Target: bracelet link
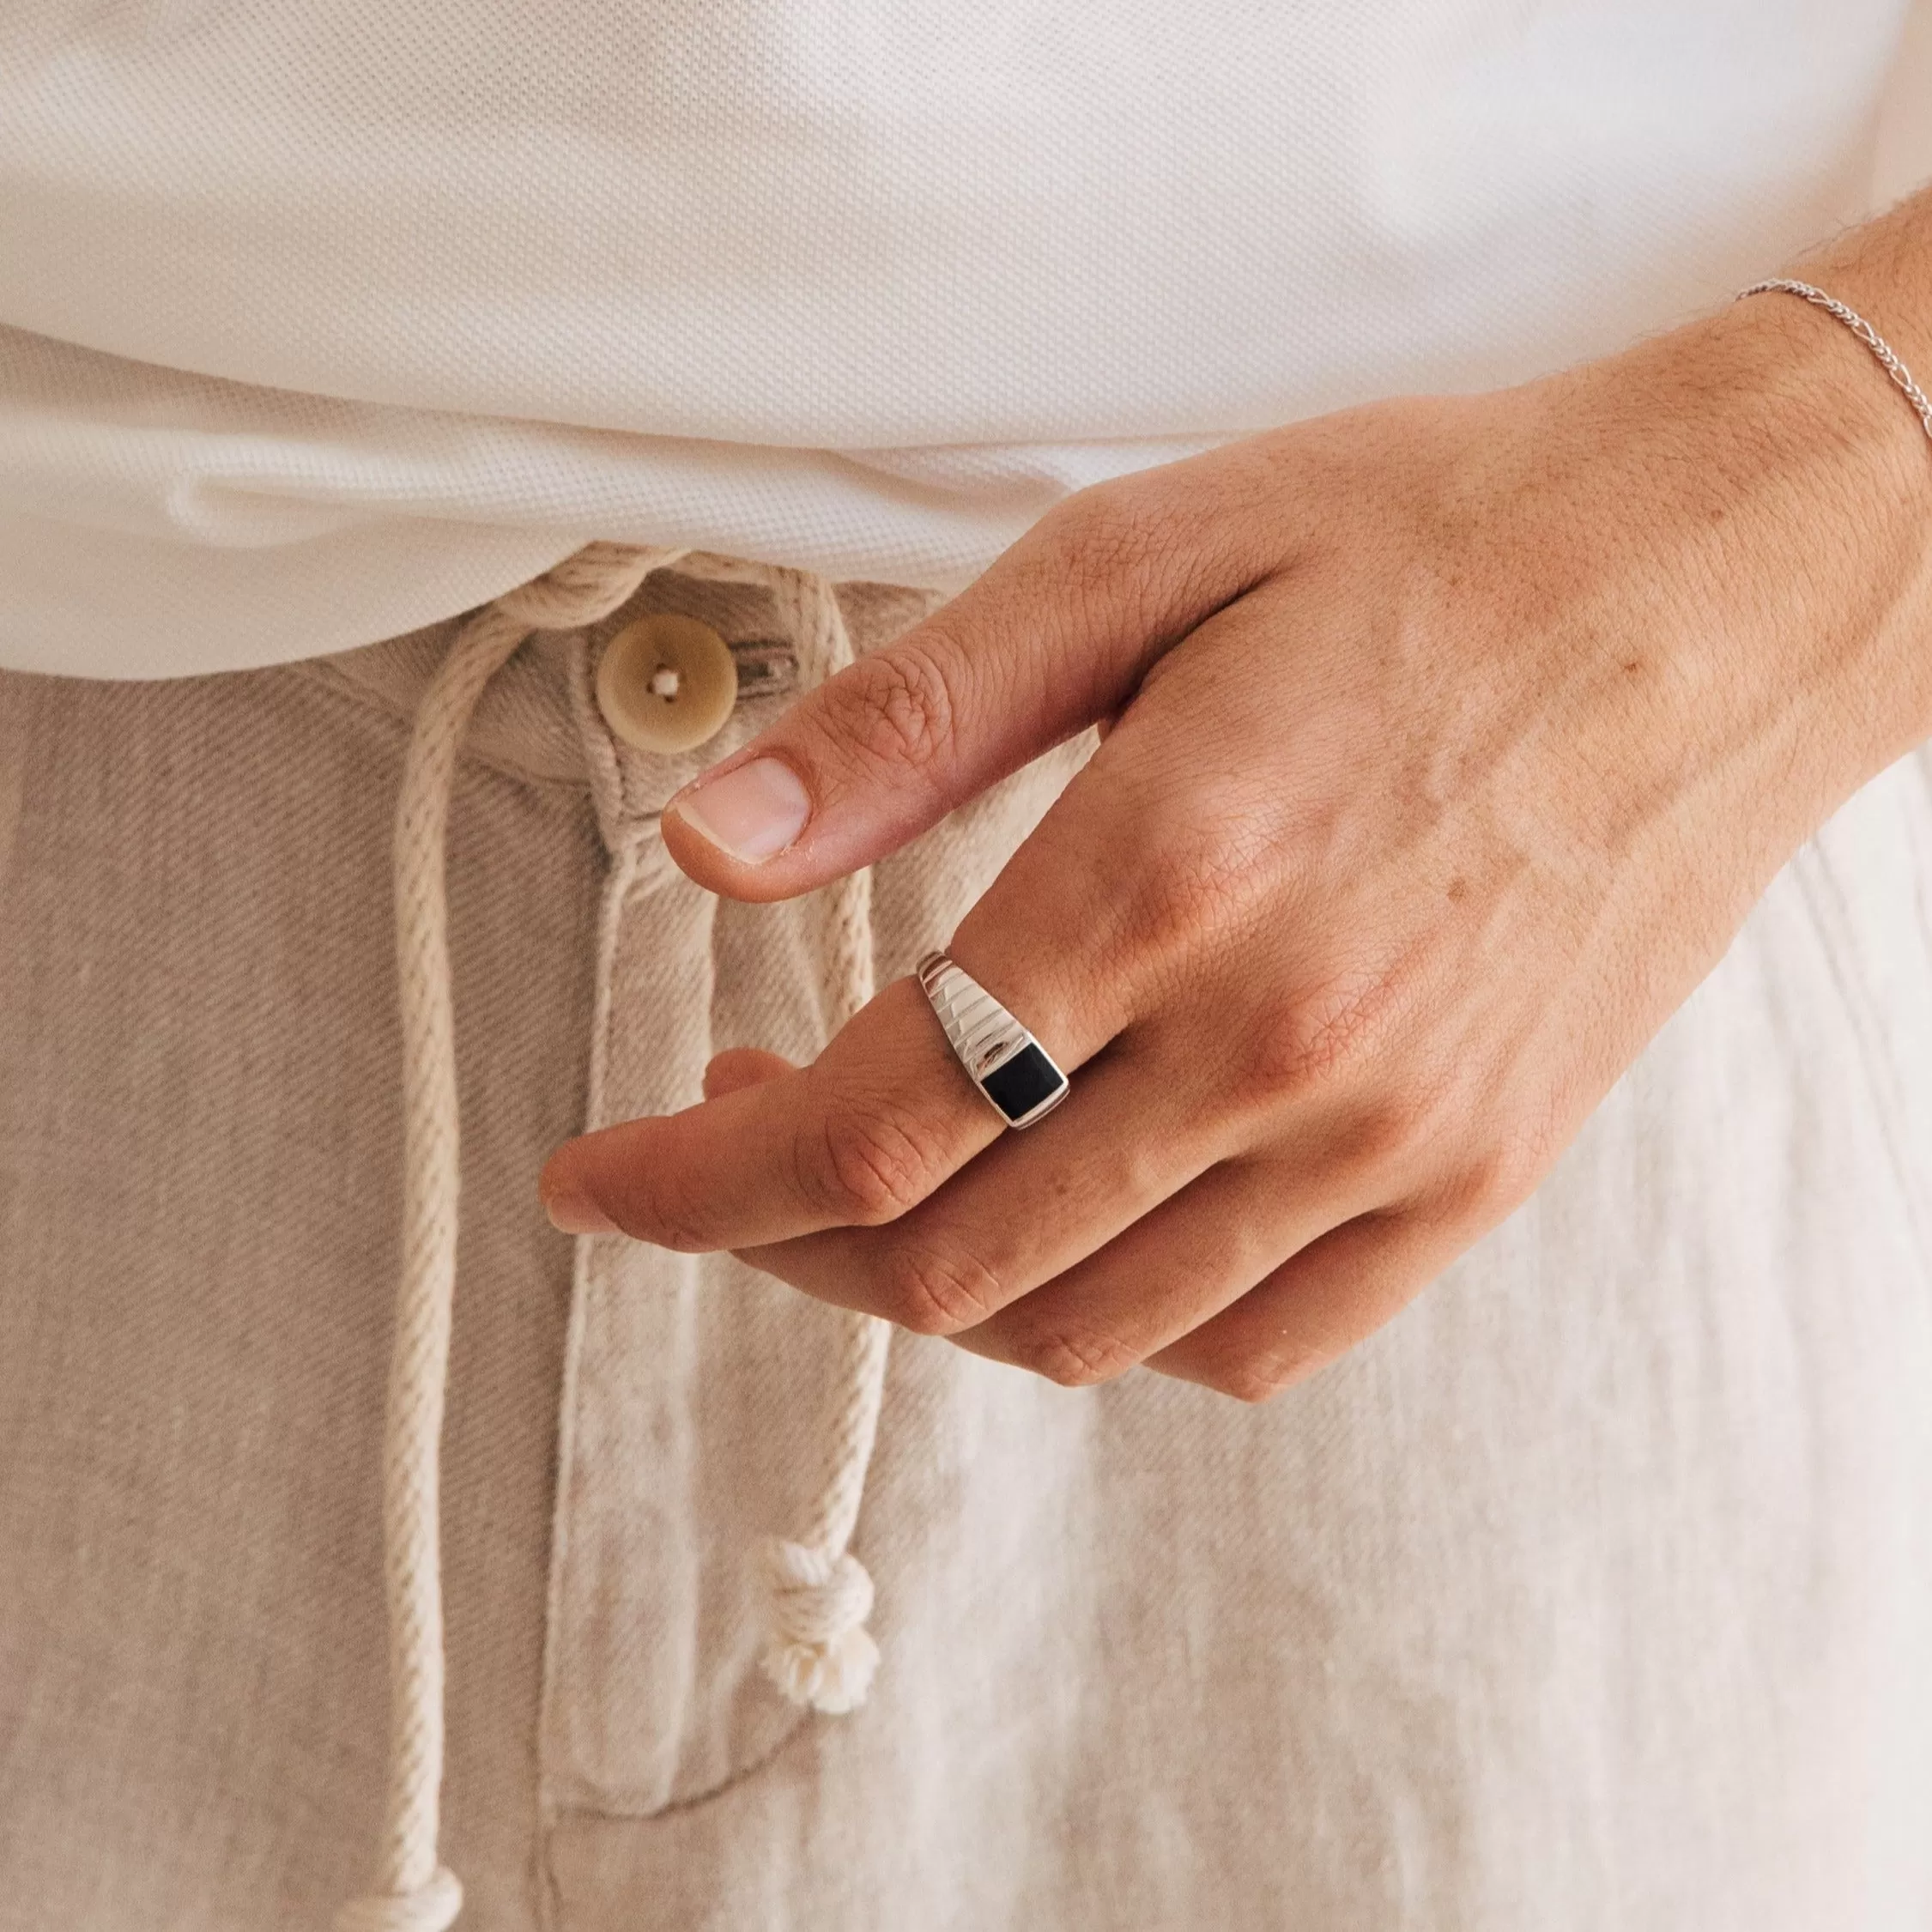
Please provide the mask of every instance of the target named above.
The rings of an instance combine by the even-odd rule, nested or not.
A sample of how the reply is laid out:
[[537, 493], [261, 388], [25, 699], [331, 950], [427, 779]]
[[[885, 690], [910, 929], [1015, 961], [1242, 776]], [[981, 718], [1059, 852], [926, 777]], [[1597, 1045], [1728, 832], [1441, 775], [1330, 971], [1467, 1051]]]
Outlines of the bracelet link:
[[1790, 278], [1770, 278], [1741, 290], [1735, 299], [1738, 300], [1765, 292], [1780, 292], [1796, 295], [1830, 314], [1845, 326], [1870, 351], [1915, 411], [1929, 439], [1932, 439], [1932, 403], [1918, 385], [1903, 361], [1867, 320], [1846, 305], [1812, 284]]

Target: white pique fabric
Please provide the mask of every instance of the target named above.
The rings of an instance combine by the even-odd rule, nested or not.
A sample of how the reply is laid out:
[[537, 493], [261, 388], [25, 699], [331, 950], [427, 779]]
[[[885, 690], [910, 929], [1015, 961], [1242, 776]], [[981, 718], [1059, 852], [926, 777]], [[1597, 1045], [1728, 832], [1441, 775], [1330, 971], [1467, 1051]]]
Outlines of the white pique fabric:
[[1881, 140], [1892, 191], [1924, 168], [1932, 72], [1893, 94], [1907, 0], [1090, 0], [1043, 9], [1034, 0], [256, 0], [248, 7], [15, 0], [0, 10], [0, 663], [102, 676], [152, 676], [254, 665], [364, 644], [484, 602], [597, 536], [716, 549], [828, 574], [956, 589], [1069, 490], [1260, 428], [1390, 392], [1487, 387], [1615, 348], [1757, 280], [1869, 206]]
[[[594, 624], [626, 604], [652, 570], [680, 562], [687, 553], [597, 542], [494, 602], [459, 630], [416, 711], [397, 810], [394, 857], [404, 1132], [403, 1257], [395, 1320], [383, 1463], [391, 1710], [389, 1785], [374, 1889], [337, 1914], [337, 1932], [445, 1932], [461, 1908], [461, 1883], [436, 1857], [444, 1751], [445, 1668], [439, 1553], [439, 1464], [456, 1281], [460, 1172], [457, 1080], [445, 872], [448, 816], [458, 743], [482, 690], [534, 630], [572, 630]], [[770, 1622], [766, 1671], [790, 1700], [840, 1714], [863, 1702], [879, 1655], [865, 1624], [875, 1598], [870, 1578], [850, 1552], [876, 1430], [889, 1340], [888, 1324], [872, 1317], [831, 1311], [842, 1332], [826, 1478], [800, 1540], [773, 1539], [764, 1550]], [[808, 688], [852, 662], [851, 643], [835, 592], [823, 578], [723, 562], [720, 575], [768, 582]], [[870, 998], [873, 986], [869, 870], [829, 888], [828, 1008], [840, 1025]], [[621, 841], [607, 891], [607, 906], [620, 911], [645, 864], [668, 865], [653, 827], [639, 822]], [[595, 997], [600, 1034], [609, 1023], [615, 918], [602, 918]], [[602, 1099], [601, 1055], [591, 1076], [593, 1118]]]

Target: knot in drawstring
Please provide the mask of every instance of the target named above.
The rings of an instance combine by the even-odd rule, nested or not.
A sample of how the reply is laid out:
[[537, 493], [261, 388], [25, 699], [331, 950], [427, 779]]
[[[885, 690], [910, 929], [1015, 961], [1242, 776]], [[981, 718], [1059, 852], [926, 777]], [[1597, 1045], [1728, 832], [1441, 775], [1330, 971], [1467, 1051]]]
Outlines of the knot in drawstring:
[[865, 1700], [878, 1661], [878, 1646], [865, 1626], [875, 1596], [870, 1575], [849, 1552], [832, 1556], [788, 1539], [771, 1539], [761, 1552], [768, 1606], [769, 1635], [762, 1662], [768, 1676], [790, 1699], [832, 1715], [846, 1713]]

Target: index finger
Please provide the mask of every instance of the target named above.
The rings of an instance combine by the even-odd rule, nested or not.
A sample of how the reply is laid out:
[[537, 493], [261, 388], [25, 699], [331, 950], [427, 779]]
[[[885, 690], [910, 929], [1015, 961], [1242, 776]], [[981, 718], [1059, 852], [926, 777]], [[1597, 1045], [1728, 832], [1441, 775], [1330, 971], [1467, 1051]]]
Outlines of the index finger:
[[[1003, 1123], [956, 1060], [916, 978], [888, 984], [840, 1031], [814, 1063], [669, 1115], [639, 1119], [585, 1135], [558, 1149], [546, 1166], [539, 1186], [553, 1220], [573, 1232], [610, 1227], [669, 1248], [696, 1252], [760, 1245], [835, 1226], [888, 1222], [927, 1196], [999, 1135]], [[1051, 1000], [1048, 978], [960, 962], [1022, 1019], [1063, 1068], [1071, 1069], [1098, 1051], [1111, 1029], [1090, 1002], [1082, 1018]]]

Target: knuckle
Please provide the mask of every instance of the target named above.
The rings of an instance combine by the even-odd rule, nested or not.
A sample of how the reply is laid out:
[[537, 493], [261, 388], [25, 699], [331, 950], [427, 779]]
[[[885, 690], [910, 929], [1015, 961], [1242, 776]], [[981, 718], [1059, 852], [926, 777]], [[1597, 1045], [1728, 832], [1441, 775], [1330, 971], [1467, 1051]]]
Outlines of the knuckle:
[[1208, 1386], [1246, 1405], [1257, 1406], [1273, 1400], [1293, 1384], [1305, 1378], [1325, 1363], [1329, 1357], [1319, 1350], [1311, 1349], [1288, 1355], [1275, 1352], [1252, 1355], [1218, 1366], [1207, 1378]]
[[1063, 502], [1056, 518], [1056, 562], [1063, 585], [1077, 597], [1084, 591], [1104, 591], [1111, 599], [1134, 593], [1135, 586], [1165, 583], [1196, 560], [1196, 516], [1171, 487], [1131, 477], [1090, 486]]
[[[1291, 1103], [1347, 1090], [1359, 1072], [1382, 1058], [1381, 1047], [1400, 995], [1394, 980], [1385, 973], [1361, 972], [1339, 975], [1317, 989], [1286, 1002], [1250, 1031], [1239, 1081], [1251, 1099], [1265, 1104]], [[1383, 1131], [1407, 1135], [1411, 1130], [1402, 1111], [1392, 1111], [1383, 1115]]]
[[695, 1254], [714, 1251], [716, 1243], [706, 1238], [693, 1223], [656, 1208], [645, 1215], [616, 1216], [621, 1232], [679, 1253]]
[[1501, 1219], [1529, 1196], [1546, 1172], [1555, 1150], [1541, 1133], [1513, 1136], [1461, 1160], [1440, 1190], [1436, 1207], [1438, 1215], [1454, 1224], [1482, 1227]]
[[1272, 1365], [1247, 1364], [1221, 1372], [1209, 1386], [1248, 1406], [1259, 1406], [1275, 1398], [1293, 1378]]
[[1134, 924], [1156, 943], [1182, 942], [1219, 925], [1235, 903], [1245, 868], [1235, 843], [1196, 823], [1186, 828], [1196, 835], [1166, 838], [1146, 851], [1136, 883]]
[[1442, 1111], [1426, 1093], [1408, 1089], [1376, 1094], [1349, 1105], [1344, 1117], [1335, 1120], [1328, 1130], [1324, 1162], [1337, 1183], [1351, 1191], [1358, 1185], [1375, 1185], [1400, 1192], [1409, 1176], [1427, 1166], [1444, 1130]]
[[930, 768], [945, 760], [956, 735], [958, 708], [952, 680], [939, 654], [902, 641], [899, 645], [863, 660], [849, 680], [839, 683], [832, 725], [834, 736], [864, 766], [893, 770]]
[[1150, 823], [1141, 815], [1118, 827], [1121, 879], [1107, 932], [1099, 942], [1104, 954], [1123, 972], [1147, 960], [1196, 960], [1225, 948], [1252, 916], [1255, 901], [1268, 891], [1273, 871], [1265, 862], [1267, 835], [1260, 814], [1224, 786], [1215, 790], [1196, 784], [1181, 811], [1164, 814], [1164, 823]]
[[678, 1252], [694, 1253], [708, 1251], [716, 1245], [694, 1213], [682, 1178], [648, 1160], [630, 1162], [617, 1185], [605, 1190], [598, 1203], [627, 1236]]
[[1058, 561], [1068, 588], [1077, 591], [1083, 587], [1111, 586], [1122, 578], [1133, 577], [1157, 551], [1158, 534], [1144, 500], [1134, 494], [1102, 486], [1086, 491], [1069, 505], [1059, 531], [1063, 541]]
[[803, 1136], [798, 1163], [798, 1192], [810, 1206], [843, 1224], [875, 1225], [895, 1220], [925, 1196], [939, 1168], [936, 1151], [908, 1116], [887, 1105], [848, 1099], [829, 1109]]
[[1453, 1224], [1476, 1223], [1501, 1210], [1515, 1184], [1515, 1161], [1499, 1149], [1463, 1159], [1441, 1190], [1436, 1208], [1441, 1217]]
[[892, 1321], [917, 1334], [944, 1336], [978, 1324], [1001, 1306], [1003, 1299], [997, 1276], [968, 1257], [948, 1256], [924, 1246], [896, 1246], [883, 1257], [877, 1277], [882, 1311]]
[[1025, 566], [1037, 580], [1047, 621], [1065, 621], [1076, 633], [1099, 625], [1154, 639], [1175, 623], [1177, 610], [1199, 608], [1201, 615], [1224, 599], [1234, 547], [1227, 519], [1203, 515], [1198, 498], [1169, 477], [1128, 476], [1092, 485], [1063, 500], [1035, 526]]
[[1116, 1378], [1136, 1364], [1138, 1357], [1125, 1342], [1111, 1336], [1055, 1329], [1028, 1335], [1015, 1349], [1021, 1366], [1062, 1387], [1069, 1389], [1091, 1387]]

